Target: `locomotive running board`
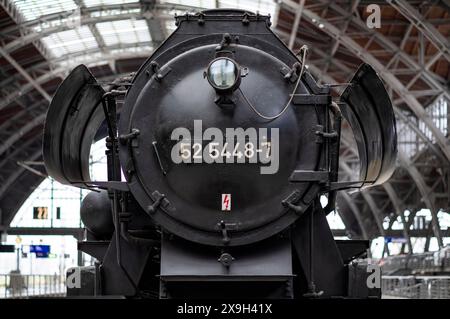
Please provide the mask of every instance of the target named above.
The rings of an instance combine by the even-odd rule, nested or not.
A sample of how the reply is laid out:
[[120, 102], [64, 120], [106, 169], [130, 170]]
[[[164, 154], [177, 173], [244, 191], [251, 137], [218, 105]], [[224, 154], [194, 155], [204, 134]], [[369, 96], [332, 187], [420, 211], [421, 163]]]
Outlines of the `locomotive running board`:
[[89, 156], [91, 144], [98, 129], [104, 118], [103, 110], [98, 106], [105, 92], [85, 65], [78, 65], [61, 84], [51, 102], [48, 110], [44, 129], [43, 154], [46, 169], [49, 175], [59, 182], [67, 184], [77, 181], [90, 181], [89, 170]]
[[388, 94], [381, 80], [373, 68], [367, 64], [362, 64], [349, 85], [340, 97], [342, 103], [340, 106], [342, 114], [349, 123], [352, 129], [356, 142], [360, 159], [360, 180], [365, 182], [360, 186], [364, 188], [380, 184], [388, 180], [392, 174], [395, 168], [395, 162], [397, 154], [397, 138], [394, 113], [392, 105]]

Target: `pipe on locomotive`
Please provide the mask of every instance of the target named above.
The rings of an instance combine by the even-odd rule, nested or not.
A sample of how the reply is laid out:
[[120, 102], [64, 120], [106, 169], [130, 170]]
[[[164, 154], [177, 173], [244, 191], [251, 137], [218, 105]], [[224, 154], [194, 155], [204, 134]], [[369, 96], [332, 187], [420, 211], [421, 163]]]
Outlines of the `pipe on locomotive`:
[[[334, 117], [334, 128], [336, 136], [333, 141], [333, 146], [330, 151], [331, 159], [331, 163], [330, 182], [337, 182], [338, 178], [339, 163], [339, 159], [340, 143], [341, 130], [342, 114], [338, 105], [333, 101], [331, 104], [330, 109]], [[331, 211], [335, 210], [335, 203], [337, 194], [337, 190], [330, 190], [328, 197], [328, 203], [324, 208], [325, 214], [329, 214]]]

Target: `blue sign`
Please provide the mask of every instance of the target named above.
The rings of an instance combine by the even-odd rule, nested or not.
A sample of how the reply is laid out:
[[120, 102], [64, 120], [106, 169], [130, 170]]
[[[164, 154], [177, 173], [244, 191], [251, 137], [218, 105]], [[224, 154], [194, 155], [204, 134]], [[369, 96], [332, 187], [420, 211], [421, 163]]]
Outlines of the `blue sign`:
[[405, 243], [407, 242], [406, 238], [400, 237], [385, 237], [385, 243]]
[[48, 257], [48, 255], [50, 252], [50, 245], [30, 245], [30, 253], [42, 254], [46, 254]]

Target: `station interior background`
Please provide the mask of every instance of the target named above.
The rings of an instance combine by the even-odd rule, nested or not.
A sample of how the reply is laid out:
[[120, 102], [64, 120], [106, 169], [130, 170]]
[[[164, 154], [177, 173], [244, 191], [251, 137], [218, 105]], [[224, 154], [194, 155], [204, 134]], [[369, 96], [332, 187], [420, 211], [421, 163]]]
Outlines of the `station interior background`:
[[[338, 210], [327, 216], [331, 227], [336, 233], [336, 238], [371, 238], [371, 258], [377, 260], [392, 255], [411, 253], [408, 243], [410, 239], [413, 253], [434, 252], [450, 244], [449, 183], [450, 145], [448, 124], [450, 120], [449, 94], [450, 64], [450, 5], [448, 1], [374, 1], [198, 0], [0, 0], [0, 200], [2, 244], [16, 245], [15, 253], [0, 253], [0, 278], [17, 269], [24, 275], [51, 275], [62, 276], [67, 268], [77, 265], [89, 265], [95, 261], [89, 256], [77, 252], [77, 230], [83, 227], [79, 217], [80, 203], [88, 191], [62, 185], [48, 177], [42, 164], [41, 145], [43, 123], [49, 100], [62, 79], [78, 64], [85, 63], [103, 84], [117, 76], [133, 72], [175, 28], [173, 16], [208, 8], [239, 8], [271, 15], [273, 23], [272, 27], [284, 42], [295, 50], [304, 42], [312, 49], [306, 67], [317, 78], [326, 83], [345, 83], [361, 61], [376, 62], [383, 66], [382, 75], [395, 106], [400, 156], [397, 169], [390, 183], [397, 193], [396, 198], [401, 204], [394, 202], [391, 192], [381, 187], [361, 194], [349, 192], [338, 200]], [[95, 180], [106, 180], [106, 163], [104, 143], [100, 140], [91, 147], [91, 174]], [[342, 179], [352, 178], [357, 169], [354, 142], [348, 135], [342, 147], [345, 157], [341, 169]], [[364, 22], [368, 15], [367, 8], [371, 3], [381, 6], [381, 29], [368, 29]], [[59, 234], [28, 234], [13, 230], [31, 228], [58, 228]], [[50, 255], [41, 258], [30, 252], [30, 245], [51, 245]], [[44, 216], [36, 217], [36, 208], [47, 207]], [[321, 200], [324, 206], [327, 200], [324, 196]], [[348, 198], [354, 200], [354, 205], [349, 204]]]

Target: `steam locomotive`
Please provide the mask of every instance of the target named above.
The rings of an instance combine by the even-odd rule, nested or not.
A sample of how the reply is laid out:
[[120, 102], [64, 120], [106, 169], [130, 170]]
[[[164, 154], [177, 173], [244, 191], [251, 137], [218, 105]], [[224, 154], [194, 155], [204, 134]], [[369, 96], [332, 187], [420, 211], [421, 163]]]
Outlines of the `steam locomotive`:
[[[77, 245], [80, 250], [96, 258], [96, 265], [68, 271], [69, 295], [97, 296], [112, 295], [140, 298], [269, 298], [364, 297], [379, 296], [379, 289], [369, 289], [365, 283], [369, 274], [364, 264], [351, 262], [366, 253], [368, 242], [363, 240], [335, 241], [325, 218], [333, 209], [338, 189], [370, 187], [386, 181], [392, 173], [397, 152], [395, 121], [389, 97], [375, 71], [368, 64], [363, 64], [337, 101], [331, 96], [330, 85], [318, 85], [306, 68], [306, 46], [297, 54], [289, 50], [270, 28], [270, 17], [241, 10], [215, 9], [175, 17], [177, 28], [140, 68], [130, 81], [120, 79], [105, 90], [83, 64], [75, 68], [59, 87], [49, 107], [44, 131], [43, 152], [47, 173], [61, 183], [92, 190], [82, 202], [80, 214], [86, 230], [86, 238]], [[350, 125], [355, 136], [360, 157], [360, 179], [356, 181], [338, 181], [341, 121], [343, 116]], [[106, 147], [108, 181], [92, 181], [89, 174], [89, 150], [103, 124], [107, 126]], [[70, 285], [76, 271], [81, 279], [81, 285]], [[323, 208], [318, 198], [326, 193], [329, 203]], [[123, 107], [118, 108], [117, 98], [124, 98]]]

